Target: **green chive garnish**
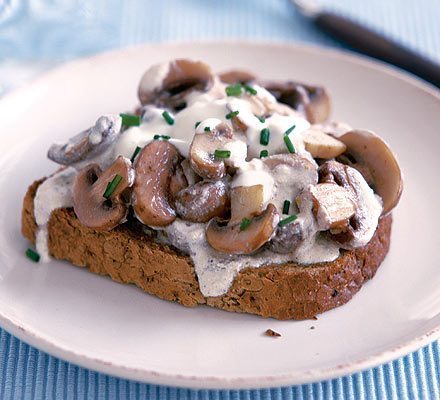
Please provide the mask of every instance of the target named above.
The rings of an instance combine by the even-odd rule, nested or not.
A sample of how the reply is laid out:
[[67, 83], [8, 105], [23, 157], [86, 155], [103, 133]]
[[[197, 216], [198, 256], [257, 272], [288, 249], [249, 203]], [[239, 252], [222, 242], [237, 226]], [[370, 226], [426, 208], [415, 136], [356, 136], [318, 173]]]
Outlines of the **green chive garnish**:
[[122, 120], [122, 125], [126, 127], [136, 126], [140, 126], [141, 120], [140, 116], [136, 115], [130, 114], [121, 113], [120, 116]]
[[267, 128], [265, 128], [261, 130], [260, 135], [260, 144], [263, 145], [267, 145], [269, 144], [270, 134], [270, 130]]
[[251, 223], [251, 221], [247, 218], [243, 218], [243, 219], [240, 224], [240, 231], [242, 231], [249, 227], [249, 226]]
[[250, 94], [252, 95], [256, 95], [257, 94], [257, 90], [252, 87], [248, 85], [243, 85], [244, 90]]
[[289, 135], [296, 127], [295, 123], [294, 125], [293, 125], [286, 130], [284, 134], [287, 135]]
[[221, 158], [226, 159], [224, 158], [229, 158], [231, 154], [231, 151], [227, 150], [215, 150], [214, 155], [217, 158]]
[[122, 177], [118, 174], [116, 174], [112, 180], [113, 181], [109, 182], [103, 195], [103, 197], [107, 199], [113, 194], [117, 187], [120, 183], [122, 181]]
[[32, 249], [28, 248], [25, 253], [27, 257], [31, 260], [35, 262], [39, 262], [40, 258], [40, 255]]
[[196, 128], [200, 125], [201, 121], [197, 121], [195, 124], [195, 128]]
[[268, 151], [266, 150], [262, 150], [260, 153], [260, 158], [267, 157], [268, 157]]
[[297, 219], [297, 216], [295, 215], [290, 215], [290, 216], [282, 220], [277, 224], [281, 227], [282, 227], [292, 222]]
[[295, 153], [295, 149], [293, 144], [288, 135], [284, 135], [284, 141], [289, 152], [291, 153]]
[[239, 111], [234, 111], [229, 113], [224, 117], [229, 120], [230, 119], [231, 119], [239, 114]]
[[230, 96], [235, 96], [237, 97], [241, 95], [242, 93], [243, 86], [239, 83], [236, 84], [227, 86], [225, 89], [227, 95]]
[[174, 118], [170, 115], [168, 111], [164, 111], [162, 114], [162, 115], [165, 120], [169, 125], [173, 125], [174, 123]]
[[141, 151], [141, 147], [137, 146], [130, 160], [133, 163], [136, 157], [139, 153]]
[[262, 123], [265, 123], [265, 119], [266, 121], [265, 117], [256, 115], [254, 114], [257, 119]]
[[289, 212], [291, 202], [289, 200], [285, 200], [283, 206], [283, 214], [287, 215]]
[[171, 137], [167, 135], [161, 135], [155, 134], [157, 135], [154, 135], [153, 139], [156, 140], [169, 140]]
[[204, 128], [204, 131], [207, 132], [211, 132], [211, 128], [208, 126]]

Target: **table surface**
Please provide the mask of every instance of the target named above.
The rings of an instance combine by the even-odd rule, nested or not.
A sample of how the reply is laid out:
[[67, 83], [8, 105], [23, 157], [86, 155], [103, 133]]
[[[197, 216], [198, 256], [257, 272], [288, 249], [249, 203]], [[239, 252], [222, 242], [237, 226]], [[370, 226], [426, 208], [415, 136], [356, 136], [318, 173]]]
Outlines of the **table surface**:
[[[0, 0], [0, 95], [13, 88], [24, 84], [31, 78], [61, 62], [113, 48], [123, 47], [140, 43], [173, 40], [195, 40], [239, 38], [312, 43], [339, 48], [344, 47], [318, 31], [295, 11], [288, 0], [127, 0]], [[24, 343], [0, 329], [0, 399], [138, 399], [247, 399], [251, 400], [312, 399], [440, 399], [440, 343], [436, 342], [403, 358], [367, 371], [338, 379], [305, 385], [261, 390], [198, 390], [193, 390], [155, 386], [116, 378], [85, 369], [50, 356]], [[432, 59], [440, 62], [440, 0], [318, 0], [326, 9], [355, 19]]]

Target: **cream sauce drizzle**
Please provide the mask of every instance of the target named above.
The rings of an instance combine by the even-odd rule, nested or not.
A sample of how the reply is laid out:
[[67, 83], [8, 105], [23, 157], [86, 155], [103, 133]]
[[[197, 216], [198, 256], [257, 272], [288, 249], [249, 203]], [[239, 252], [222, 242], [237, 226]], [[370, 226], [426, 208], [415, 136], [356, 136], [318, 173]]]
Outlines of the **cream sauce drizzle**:
[[36, 248], [41, 258], [44, 263], [50, 259], [48, 247], [48, 234], [47, 227], [51, 214], [55, 209], [73, 206], [72, 189], [73, 182], [77, 172], [74, 168], [69, 167], [56, 173], [48, 178], [39, 186], [34, 199], [34, 210], [35, 220], [38, 226], [36, 237]]

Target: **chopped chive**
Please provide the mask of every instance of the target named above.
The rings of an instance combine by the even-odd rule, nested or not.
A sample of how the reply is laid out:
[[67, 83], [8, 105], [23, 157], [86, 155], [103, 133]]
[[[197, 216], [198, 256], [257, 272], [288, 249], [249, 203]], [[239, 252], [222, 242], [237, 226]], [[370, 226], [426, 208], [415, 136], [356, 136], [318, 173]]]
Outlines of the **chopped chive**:
[[249, 226], [251, 222], [248, 218], [243, 218], [240, 224], [240, 231], [242, 231], [249, 227]]
[[257, 90], [252, 87], [248, 85], [243, 85], [244, 90], [250, 94], [252, 95], [256, 95], [257, 94]]
[[27, 257], [31, 260], [35, 262], [39, 262], [40, 258], [40, 255], [32, 249], [28, 248], [25, 253]]
[[158, 134], [154, 135], [153, 139], [156, 140], [162, 139], [163, 140], [169, 140], [171, 137], [167, 135], [161, 135]]
[[227, 86], [225, 89], [226, 94], [229, 96], [235, 96], [237, 97], [241, 95], [242, 93], [243, 88], [242, 84], [238, 83], [236, 84]]
[[229, 158], [231, 154], [231, 151], [227, 150], [215, 150], [214, 155], [217, 158], [221, 158], [226, 159], [224, 158]]
[[133, 153], [131, 159], [129, 160], [133, 163], [136, 157], [139, 153], [141, 151], [141, 147], [137, 146]]
[[120, 116], [122, 120], [122, 125], [127, 127], [136, 126], [140, 126], [141, 121], [141, 117], [137, 115], [121, 113]]
[[260, 153], [260, 158], [267, 157], [268, 157], [268, 151], [266, 150], [262, 150]]
[[229, 113], [224, 117], [229, 120], [230, 119], [231, 119], [239, 114], [239, 111], [234, 111]]
[[262, 123], [265, 123], [266, 120], [265, 117], [256, 115], [254, 114], [257, 119]]
[[295, 149], [293, 144], [289, 136], [288, 135], [284, 135], [284, 141], [289, 152], [291, 153], [295, 153]]
[[287, 215], [289, 212], [291, 202], [289, 200], [285, 200], [283, 204], [283, 214]]
[[261, 130], [260, 135], [260, 144], [263, 145], [267, 145], [269, 144], [270, 134], [270, 130], [267, 128], [265, 128]]
[[289, 135], [296, 127], [295, 123], [294, 125], [293, 125], [286, 130], [284, 134], [287, 135]]
[[162, 114], [162, 115], [165, 120], [169, 125], [173, 125], [174, 123], [174, 118], [170, 115], [168, 111], [164, 111]]
[[282, 227], [292, 222], [297, 219], [297, 216], [295, 215], [290, 215], [290, 216], [282, 220], [277, 224], [281, 227]]
[[195, 124], [195, 128], [196, 128], [200, 125], [201, 121], [197, 121]]
[[207, 132], [211, 132], [211, 128], [208, 126], [204, 128], [204, 131]]
[[103, 195], [103, 197], [107, 199], [113, 194], [117, 187], [120, 183], [122, 181], [122, 177], [118, 174], [116, 174], [112, 180], [113, 181], [109, 182]]

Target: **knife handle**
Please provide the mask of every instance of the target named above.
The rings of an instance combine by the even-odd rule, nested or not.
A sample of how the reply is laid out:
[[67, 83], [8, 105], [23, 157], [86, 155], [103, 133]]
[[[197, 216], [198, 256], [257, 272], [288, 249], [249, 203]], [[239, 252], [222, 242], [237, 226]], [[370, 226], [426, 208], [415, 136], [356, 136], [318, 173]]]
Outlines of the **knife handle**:
[[440, 65], [435, 63], [392, 41], [367, 28], [360, 25], [344, 17], [328, 12], [321, 12], [315, 16], [315, 24], [337, 39], [344, 42], [355, 50], [367, 55], [384, 61], [406, 70], [422, 78], [440, 88]]

